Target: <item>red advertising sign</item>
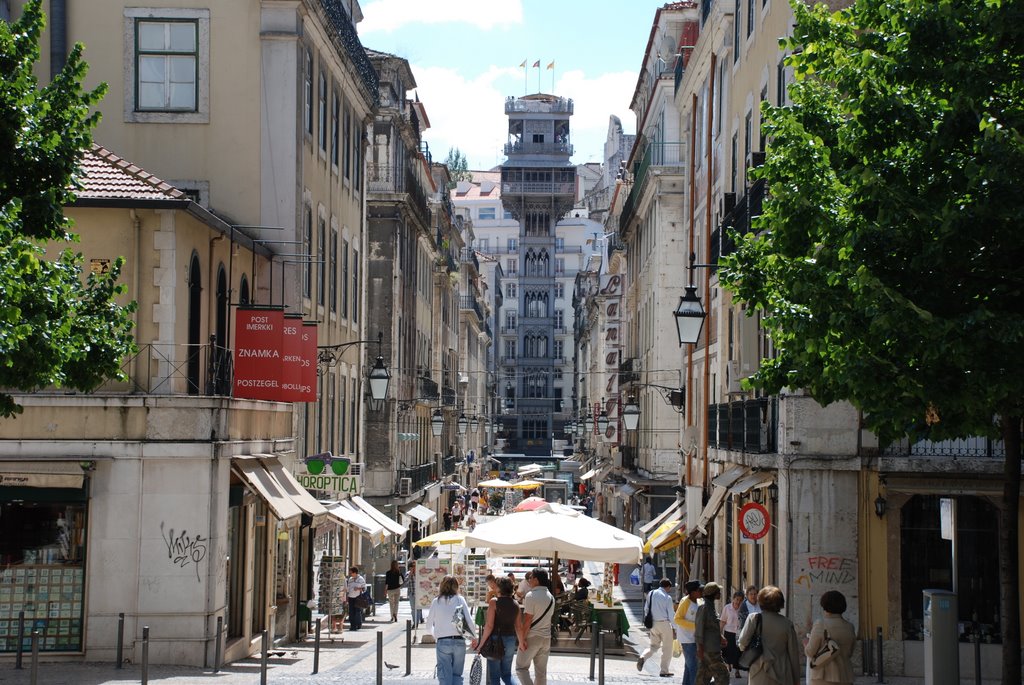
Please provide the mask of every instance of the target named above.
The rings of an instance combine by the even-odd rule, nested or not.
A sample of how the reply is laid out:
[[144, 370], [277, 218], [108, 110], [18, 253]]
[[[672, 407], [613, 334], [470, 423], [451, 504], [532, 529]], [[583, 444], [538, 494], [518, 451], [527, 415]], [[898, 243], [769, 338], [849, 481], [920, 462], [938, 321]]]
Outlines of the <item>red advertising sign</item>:
[[281, 309], [249, 309], [239, 307], [236, 311], [233, 396], [239, 398], [279, 401], [288, 401], [281, 389], [281, 385], [284, 314]]
[[301, 397], [296, 401], [307, 402], [315, 402], [317, 398], [317, 324], [313, 322], [304, 322], [302, 328], [302, 361], [301, 378], [302, 390]]
[[286, 314], [284, 320], [281, 355], [281, 383], [282, 397], [288, 401], [293, 402], [300, 401], [301, 385], [302, 341], [301, 342], [302, 326], [301, 314]]

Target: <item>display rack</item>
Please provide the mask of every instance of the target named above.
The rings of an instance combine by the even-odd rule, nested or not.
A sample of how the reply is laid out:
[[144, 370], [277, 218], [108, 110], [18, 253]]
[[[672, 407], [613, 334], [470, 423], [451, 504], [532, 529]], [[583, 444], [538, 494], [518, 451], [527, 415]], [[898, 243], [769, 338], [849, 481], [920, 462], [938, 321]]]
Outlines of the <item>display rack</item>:
[[[332, 632], [342, 632], [343, 618], [347, 608], [346, 593], [347, 564], [344, 557], [323, 555], [320, 560], [318, 578], [318, 592], [317, 599], [318, 613], [328, 617], [328, 631], [329, 637]], [[336, 625], [340, 626], [335, 630]]]
[[19, 612], [25, 612], [23, 648], [29, 649], [31, 645], [31, 633], [36, 630], [42, 633], [40, 651], [77, 651], [81, 650], [84, 573], [83, 568], [35, 565], [18, 565], [0, 570], [0, 651], [15, 651], [17, 647], [18, 619]]

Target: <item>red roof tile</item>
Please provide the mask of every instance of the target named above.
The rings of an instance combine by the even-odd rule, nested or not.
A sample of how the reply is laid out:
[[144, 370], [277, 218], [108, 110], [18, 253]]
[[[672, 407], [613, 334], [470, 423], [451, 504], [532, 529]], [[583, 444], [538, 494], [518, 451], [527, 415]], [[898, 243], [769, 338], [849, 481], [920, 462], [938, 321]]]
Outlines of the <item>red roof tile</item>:
[[82, 186], [77, 192], [77, 198], [82, 199], [168, 200], [188, 200], [188, 196], [183, 192], [101, 146], [93, 144], [90, 150], [84, 154], [77, 179]]

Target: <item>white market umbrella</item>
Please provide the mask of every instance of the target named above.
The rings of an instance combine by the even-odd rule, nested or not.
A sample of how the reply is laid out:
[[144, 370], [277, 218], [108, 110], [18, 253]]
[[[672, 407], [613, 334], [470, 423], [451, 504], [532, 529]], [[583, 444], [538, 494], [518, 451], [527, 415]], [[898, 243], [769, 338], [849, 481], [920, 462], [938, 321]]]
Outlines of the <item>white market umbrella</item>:
[[508, 481], [498, 478], [477, 482], [477, 487], [494, 488], [509, 488], [512, 484]]
[[468, 547], [486, 547], [495, 555], [520, 556], [562, 557], [576, 560], [618, 563], [640, 563], [643, 541], [638, 537], [567, 507], [550, 503], [536, 510], [509, 514], [478, 525], [474, 531], [466, 536], [463, 544]]

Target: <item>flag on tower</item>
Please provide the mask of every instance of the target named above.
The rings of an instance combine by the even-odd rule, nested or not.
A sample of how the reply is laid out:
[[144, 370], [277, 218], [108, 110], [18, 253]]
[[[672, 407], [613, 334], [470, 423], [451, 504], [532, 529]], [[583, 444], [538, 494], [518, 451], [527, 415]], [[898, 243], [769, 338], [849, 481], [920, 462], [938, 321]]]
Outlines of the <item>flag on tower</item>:
[[550, 70], [555, 68], [555, 61], [551, 61], [547, 66], [546, 69]]
[[526, 68], [527, 64], [527, 60], [524, 60], [520, 65], [519, 64], [520, 68]]
[[540, 62], [538, 59], [532, 66], [535, 68], [539, 68], [540, 66]]

